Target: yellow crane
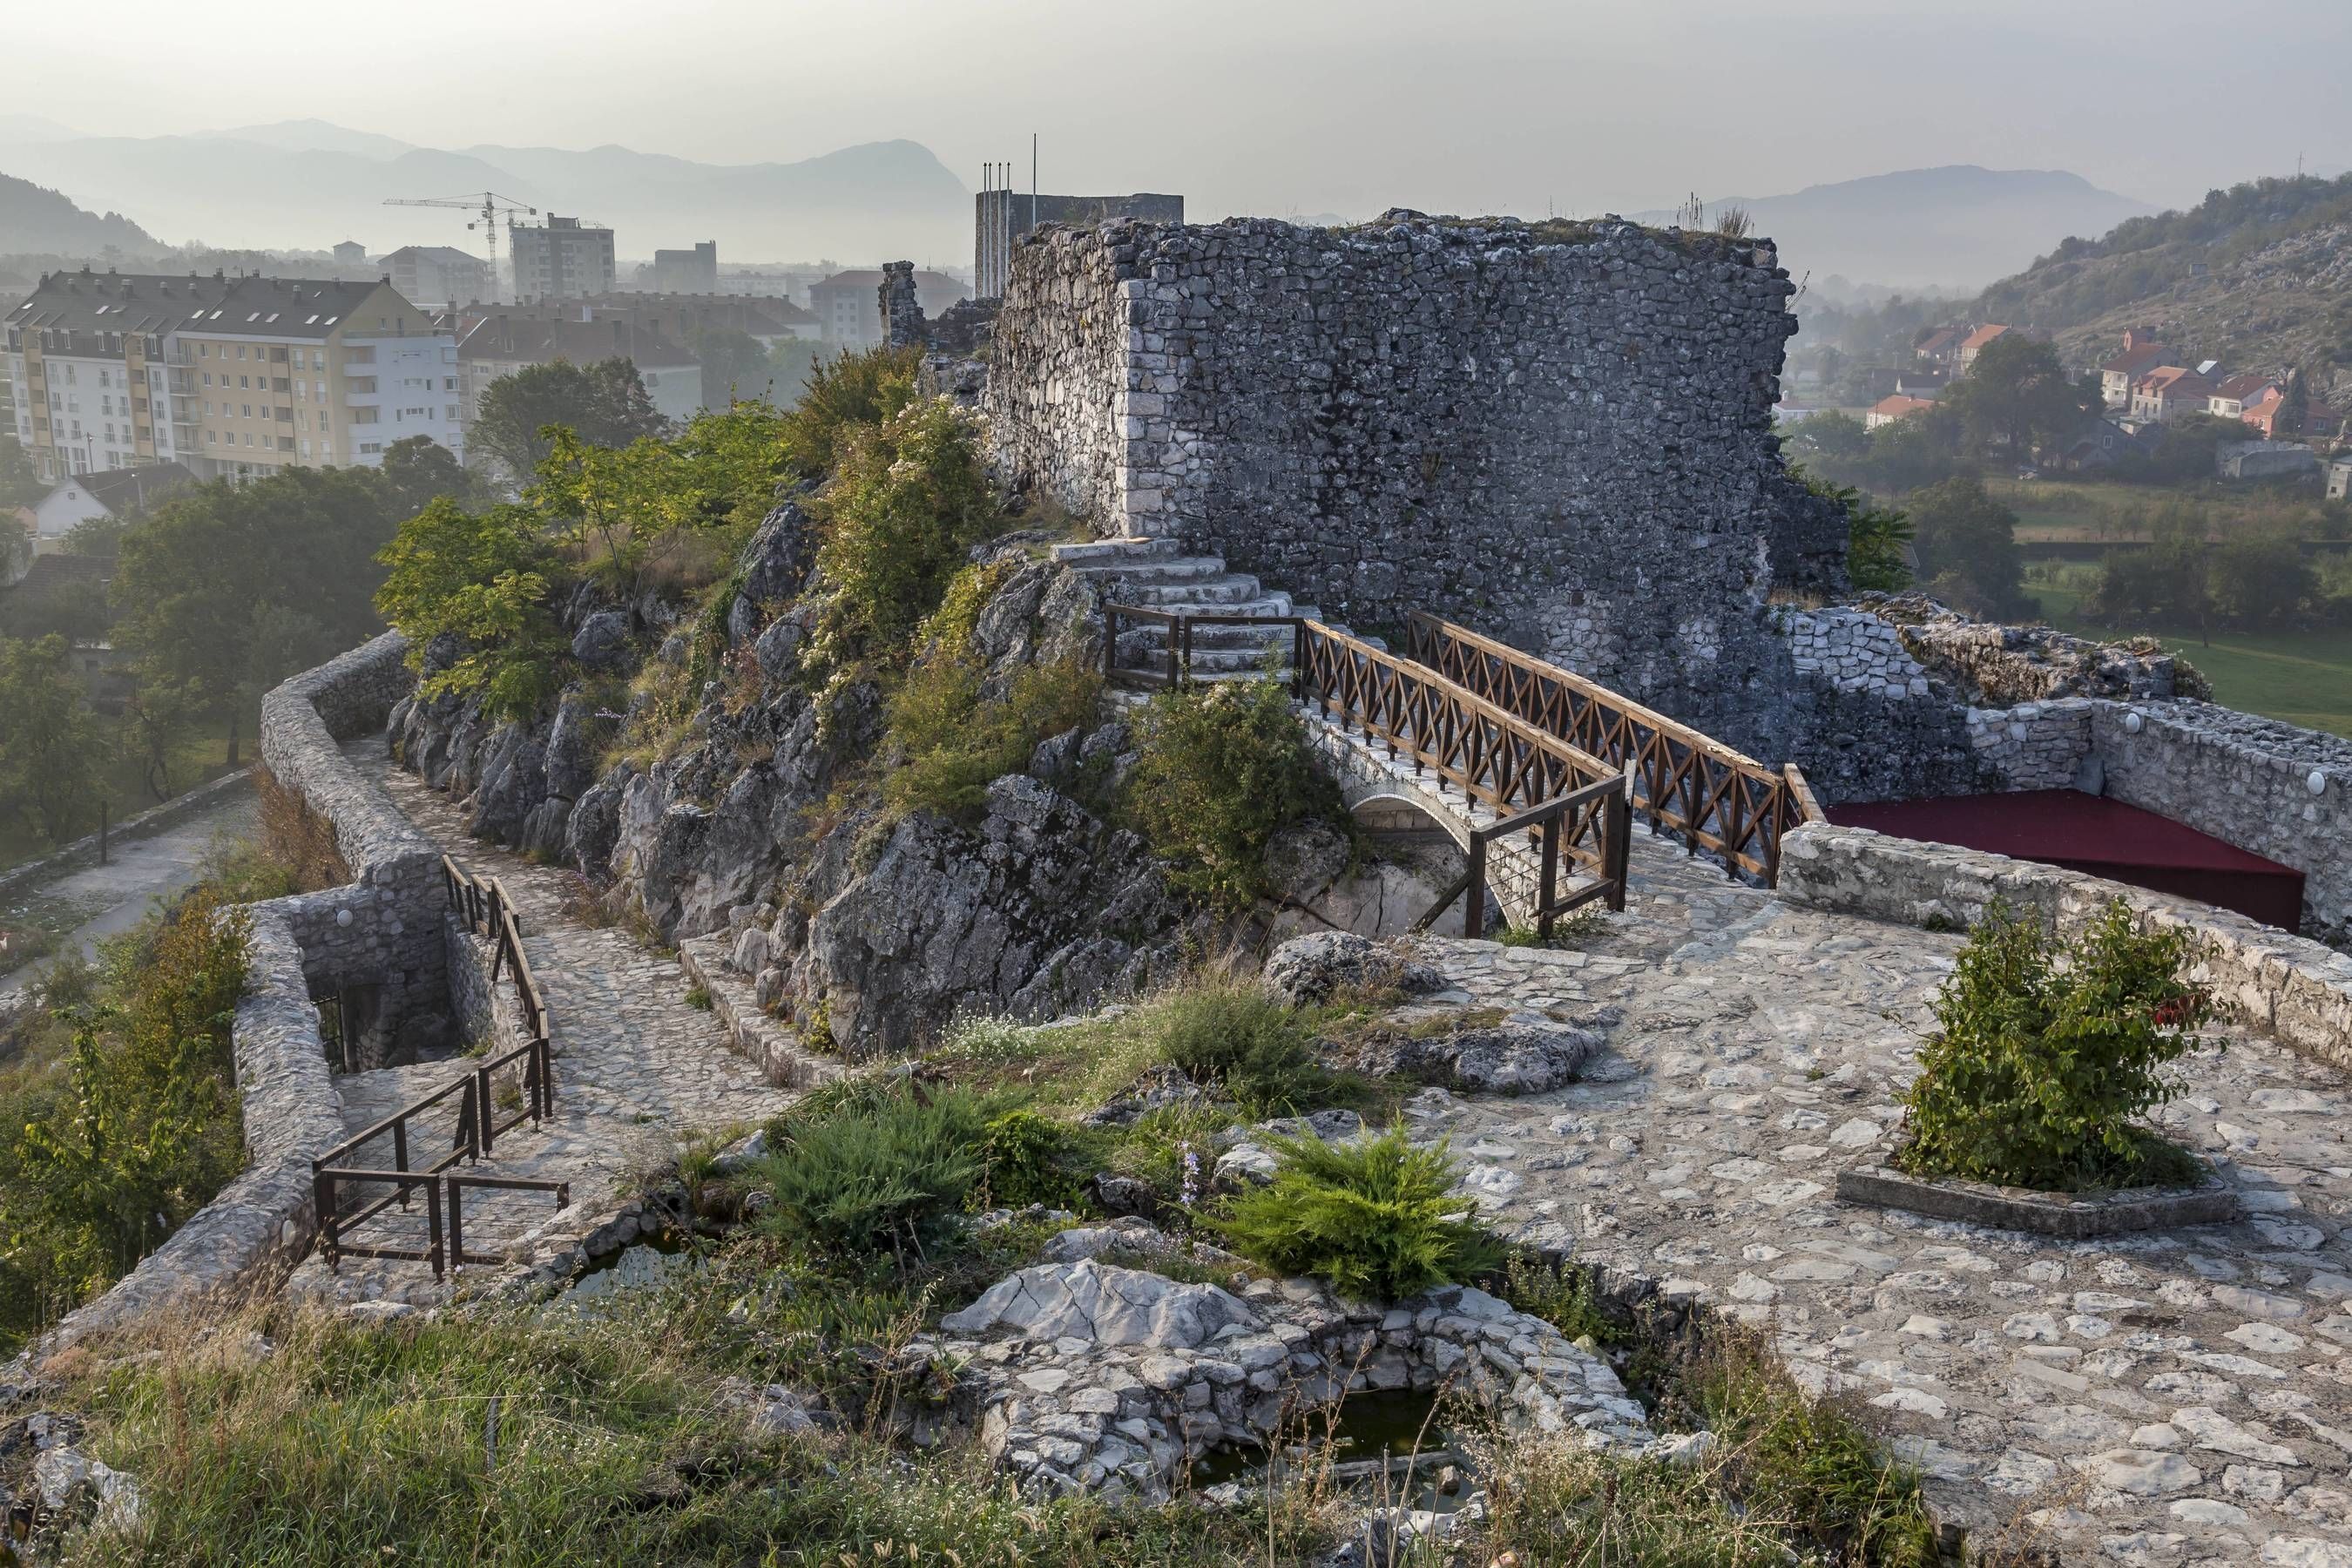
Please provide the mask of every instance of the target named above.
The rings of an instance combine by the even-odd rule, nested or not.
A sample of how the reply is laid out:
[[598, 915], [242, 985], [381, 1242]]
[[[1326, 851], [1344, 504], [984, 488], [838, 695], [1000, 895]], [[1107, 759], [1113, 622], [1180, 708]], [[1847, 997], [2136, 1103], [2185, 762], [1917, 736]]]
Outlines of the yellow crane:
[[486, 190], [477, 195], [457, 198], [385, 198], [383, 205], [448, 208], [476, 212], [478, 216], [466, 226], [469, 231], [481, 229], [488, 248], [492, 302], [499, 302], [499, 270], [497, 218], [503, 213], [510, 231], [517, 213], [536, 216], [539, 209]]

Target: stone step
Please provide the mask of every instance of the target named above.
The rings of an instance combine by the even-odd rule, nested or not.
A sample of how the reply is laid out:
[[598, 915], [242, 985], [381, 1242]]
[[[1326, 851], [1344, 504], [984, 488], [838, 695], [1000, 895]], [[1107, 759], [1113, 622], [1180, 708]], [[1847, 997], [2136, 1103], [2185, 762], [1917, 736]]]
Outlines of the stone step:
[[1266, 596], [1257, 578], [1244, 574], [1228, 574], [1221, 577], [1166, 583], [1128, 583], [1121, 587], [1121, 601], [1150, 607], [1175, 608], [1186, 605], [1218, 606], [1261, 599]]
[[[1289, 626], [1220, 625], [1194, 625], [1191, 630], [1192, 646], [1197, 650], [1209, 647], [1257, 647], [1276, 645], [1288, 650], [1294, 636]], [[1132, 646], [1165, 650], [1171, 628], [1149, 623], [1137, 626], [1132, 637], [1122, 628], [1120, 642], [1123, 649]], [[1283, 610], [1239, 606], [1237, 613], [1266, 615], [1287, 614]]]
[[1074, 563], [1072, 569], [1089, 578], [1116, 577], [1128, 585], [1178, 584], [1220, 578], [1227, 574], [1223, 559], [1213, 556], [1181, 557], [1150, 558], [1138, 561], [1115, 561], [1097, 563]]
[[1141, 561], [1172, 559], [1181, 553], [1181, 542], [1173, 539], [1159, 538], [1118, 537], [1093, 541], [1052, 545], [1051, 555], [1057, 562], [1074, 566], [1098, 566]]
[[[1196, 678], [1216, 673], [1259, 674], [1268, 671], [1268, 645], [1262, 643], [1235, 647], [1195, 646], [1190, 668]], [[1156, 672], [1166, 669], [1165, 645], [1154, 649], [1139, 643], [1131, 647], [1127, 637], [1121, 636], [1118, 668]], [[1279, 657], [1277, 663], [1286, 662], [1288, 648], [1286, 642], [1273, 649]]]

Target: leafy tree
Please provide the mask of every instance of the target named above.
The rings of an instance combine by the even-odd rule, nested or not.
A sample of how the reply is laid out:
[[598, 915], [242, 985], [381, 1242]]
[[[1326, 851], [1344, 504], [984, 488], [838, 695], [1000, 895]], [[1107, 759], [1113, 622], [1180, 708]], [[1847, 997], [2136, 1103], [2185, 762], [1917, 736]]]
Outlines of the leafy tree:
[[34, 505], [47, 494], [49, 488], [39, 480], [32, 460], [14, 435], [0, 435], [0, 511]]
[[404, 518], [423, 510], [434, 498], [446, 496], [468, 505], [490, 500], [478, 478], [466, 469], [454, 452], [427, 437], [413, 437], [389, 445], [383, 454], [380, 473], [389, 490], [388, 503], [394, 516]]
[[2252, 439], [2253, 432], [2240, 420], [2200, 413], [2185, 415], [2164, 424], [2147, 464], [2147, 477], [2160, 483], [2190, 484], [2212, 480], [2216, 476], [2216, 447], [2221, 444]]
[[69, 648], [64, 637], [52, 635], [35, 642], [0, 638], [0, 804], [17, 814], [53, 845], [64, 842], [94, 816], [94, 805], [104, 797], [112, 746], [105, 729], [88, 705], [68, 663]]
[[771, 400], [780, 407], [789, 408], [799, 403], [818, 374], [823, 357], [823, 343], [813, 339], [783, 338], [775, 342], [768, 351], [768, 375]]
[[706, 406], [722, 407], [734, 399], [764, 400], [770, 398], [772, 379], [769, 353], [748, 333], [713, 323], [695, 333], [691, 347], [701, 366], [703, 401]]
[[1847, 572], [1853, 586], [1859, 591], [1897, 591], [1908, 585], [1912, 578], [1903, 548], [1914, 538], [1914, 531], [1905, 512], [1880, 506], [1853, 487], [1837, 485], [1813, 476], [1800, 466], [1791, 466], [1790, 472], [1814, 495], [1842, 508], [1848, 517]]
[[78, 555], [111, 559], [119, 556], [123, 540], [131, 526], [131, 519], [119, 513], [88, 518], [77, 522], [65, 535], [64, 552]]
[[2015, 540], [2016, 514], [1987, 492], [1979, 480], [1957, 477], [1913, 493], [1906, 503], [1922, 574], [1930, 579], [1930, 591], [1949, 597], [1963, 607], [1982, 615], [2007, 615], [2023, 608], [2022, 559]]
[[[379, 557], [390, 570], [375, 600], [383, 616], [410, 637], [409, 663], [425, 675], [419, 689], [426, 696], [480, 693], [487, 710], [501, 717], [522, 718], [537, 710], [561, 687], [561, 661], [568, 649], [548, 602], [562, 570], [540, 513], [526, 505], [501, 504], [475, 514], [441, 497], [404, 524]], [[428, 656], [445, 635], [457, 642], [458, 655], [437, 668], [428, 668]]]
[[642, 438], [623, 448], [599, 447], [565, 428], [551, 432], [551, 448], [524, 500], [542, 515], [554, 535], [573, 546], [590, 571], [620, 591], [633, 590], [650, 558], [679, 534], [725, 530], [730, 545], [751, 530], [772, 505], [786, 468], [780, 434], [783, 417], [764, 402], [748, 401], [698, 416], [672, 439]]
[[137, 686], [125, 703], [123, 717], [124, 751], [140, 763], [148, 793], [159, 804], [170, 798], [181, 787], [173, 775], [180, 747], [194, 731], [201, 716], [190, 688], [185, 685], [158, 681]]
[[35, 641], [52, 635], [63, 637], [69, 646], [102, 640], [112, 619], [104, 587], [87, 579], [60, 583], [46, 597], [21, 606], [11, 602], [12, 596], [0, 596], [0, 635]]
[[203, 710], [238, 711], [271, 684], [381, 631], [371, 600], [381, 575], [375, 555], [393, 536], [404, 500], [394, 484], [375, 469], [293, 468], [249, 484], [215, 481], [174, 496], [126, 534], [112, 594], [121, 615], [116, 639], [131, 651], [140, 683], [185, 687], [185, 700]]
[[33, 532], [31, 527], [23, 518], [12, 512], [0, 510], [0, 587], [14, 583], [29, 564], [33, 555]]
[[2319, 578], [2292, 537], [2276, 533], [2247, 533], [2228, 540], [2213, 548], [2210, 564], [2210, 591], [2215, 611], [2239, 625], [2254, 629], [2273, 629], [2293, 623], [2307, 603], [2320, 595]]
[[633, 361], [619, 356], [581, 367], [564, 360], [526, 368], [492, 382], [482, 394], [479, 413], [467, 437], [472, 451], [499, 462], [516, 479], [533, 474], [553, 448], [551, 426], [567, 427], [583, 442], [601, 447], [623, 447], [642, 437], [661, 435], [666, 424], [656, 409]]
[[1966, 443], [1979, 452], [2000, 448], [2021, 459], [2036, 443], [2051, 443], [2071, 434], [2099, 404], [2084, 386], [2069, 379], [2053, 346], [2011, 331], [1995, 339], [1978, 353], [1969, 375], [1948, 388], [1940, 402], [1958, 417]]
[[1871, 434], [1861, 420], [1834, 410], [1814, 414], [1788, 425], [1780, 436], [1783, 447], [1790, 457], [1810, 467], [1851, 468], [1866, 460], [1872, 443]]
[[2210, 584], [2208, 550], [2201, 519], [2192, 514], [2161, 517], [2154, 523], [2150, 545], [2143, 550], [2111, 550], [2103, 560], [2100, 578], [2085, 607], [2093, 616], [2109, 626], [2125, 627], [2157, 616], [2194, 621], [2208, 633], [2213, 606]]

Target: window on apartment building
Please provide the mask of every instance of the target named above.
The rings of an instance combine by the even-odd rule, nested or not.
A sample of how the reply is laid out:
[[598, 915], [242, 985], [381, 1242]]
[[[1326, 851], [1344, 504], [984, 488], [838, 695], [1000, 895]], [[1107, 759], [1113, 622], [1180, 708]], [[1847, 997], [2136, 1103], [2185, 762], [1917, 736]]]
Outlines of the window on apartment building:
[[208, 429], [204, 432], [206, 444], [217, 444], [217, 432]]
[[299, 440], [299, 454], [306, 458], [311, 456], [311, 441], [306, 437]]
[[241, 343], [236, 345], [236, 359], [243, 360], [247, 358], [247, 345]]
[[445, 410], [445, 417], [447, 422], [457, 423], [460, 417], [460, 408], [457, 405], [447, 405]]
[[240, 405], [240, 416], [247, 418], [253, 417], [252, 405]]

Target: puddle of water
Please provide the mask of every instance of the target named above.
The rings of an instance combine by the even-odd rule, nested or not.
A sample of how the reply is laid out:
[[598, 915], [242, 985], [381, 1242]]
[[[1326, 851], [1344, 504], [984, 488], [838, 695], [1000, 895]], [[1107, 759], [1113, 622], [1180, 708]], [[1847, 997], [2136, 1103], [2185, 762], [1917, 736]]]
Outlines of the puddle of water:
[[[1328, 1443], [1335, 1479], [1360, 1490], [1381, 1492], [1382, 1469], [1388, 1471], [1387, 1500], [1433, 1512], [1453, 1512], [1465, 1504], [1473, 1488], [1450, 1449], [1450, 1438], [1433, 1391], [1360, 1392], [1344, 1400], [1334, 1421], [1318, 1415], [1306, 1422], [1307, 1437], [1318, 1450]], [[1195, 1489], [1238, 1481], [1246, 1492], [1264, 1489], [1270, 1475], [1277, 1479], [1293, 1459], [1255, 1448], [1220, 1448], [1194, 1461], [1191, 1480]], [[1457, 1474], [1449, 1487], [1438, 1479], [1450, 1466]]]
[[618, 1303], [616, 1299], [635, 1290], [662, 1287], [698, 1264], [687, 1238], [677, 1233], [664, 1230], [592, 1263], [550, 1307], [560, 1310], [610, 1310]]

